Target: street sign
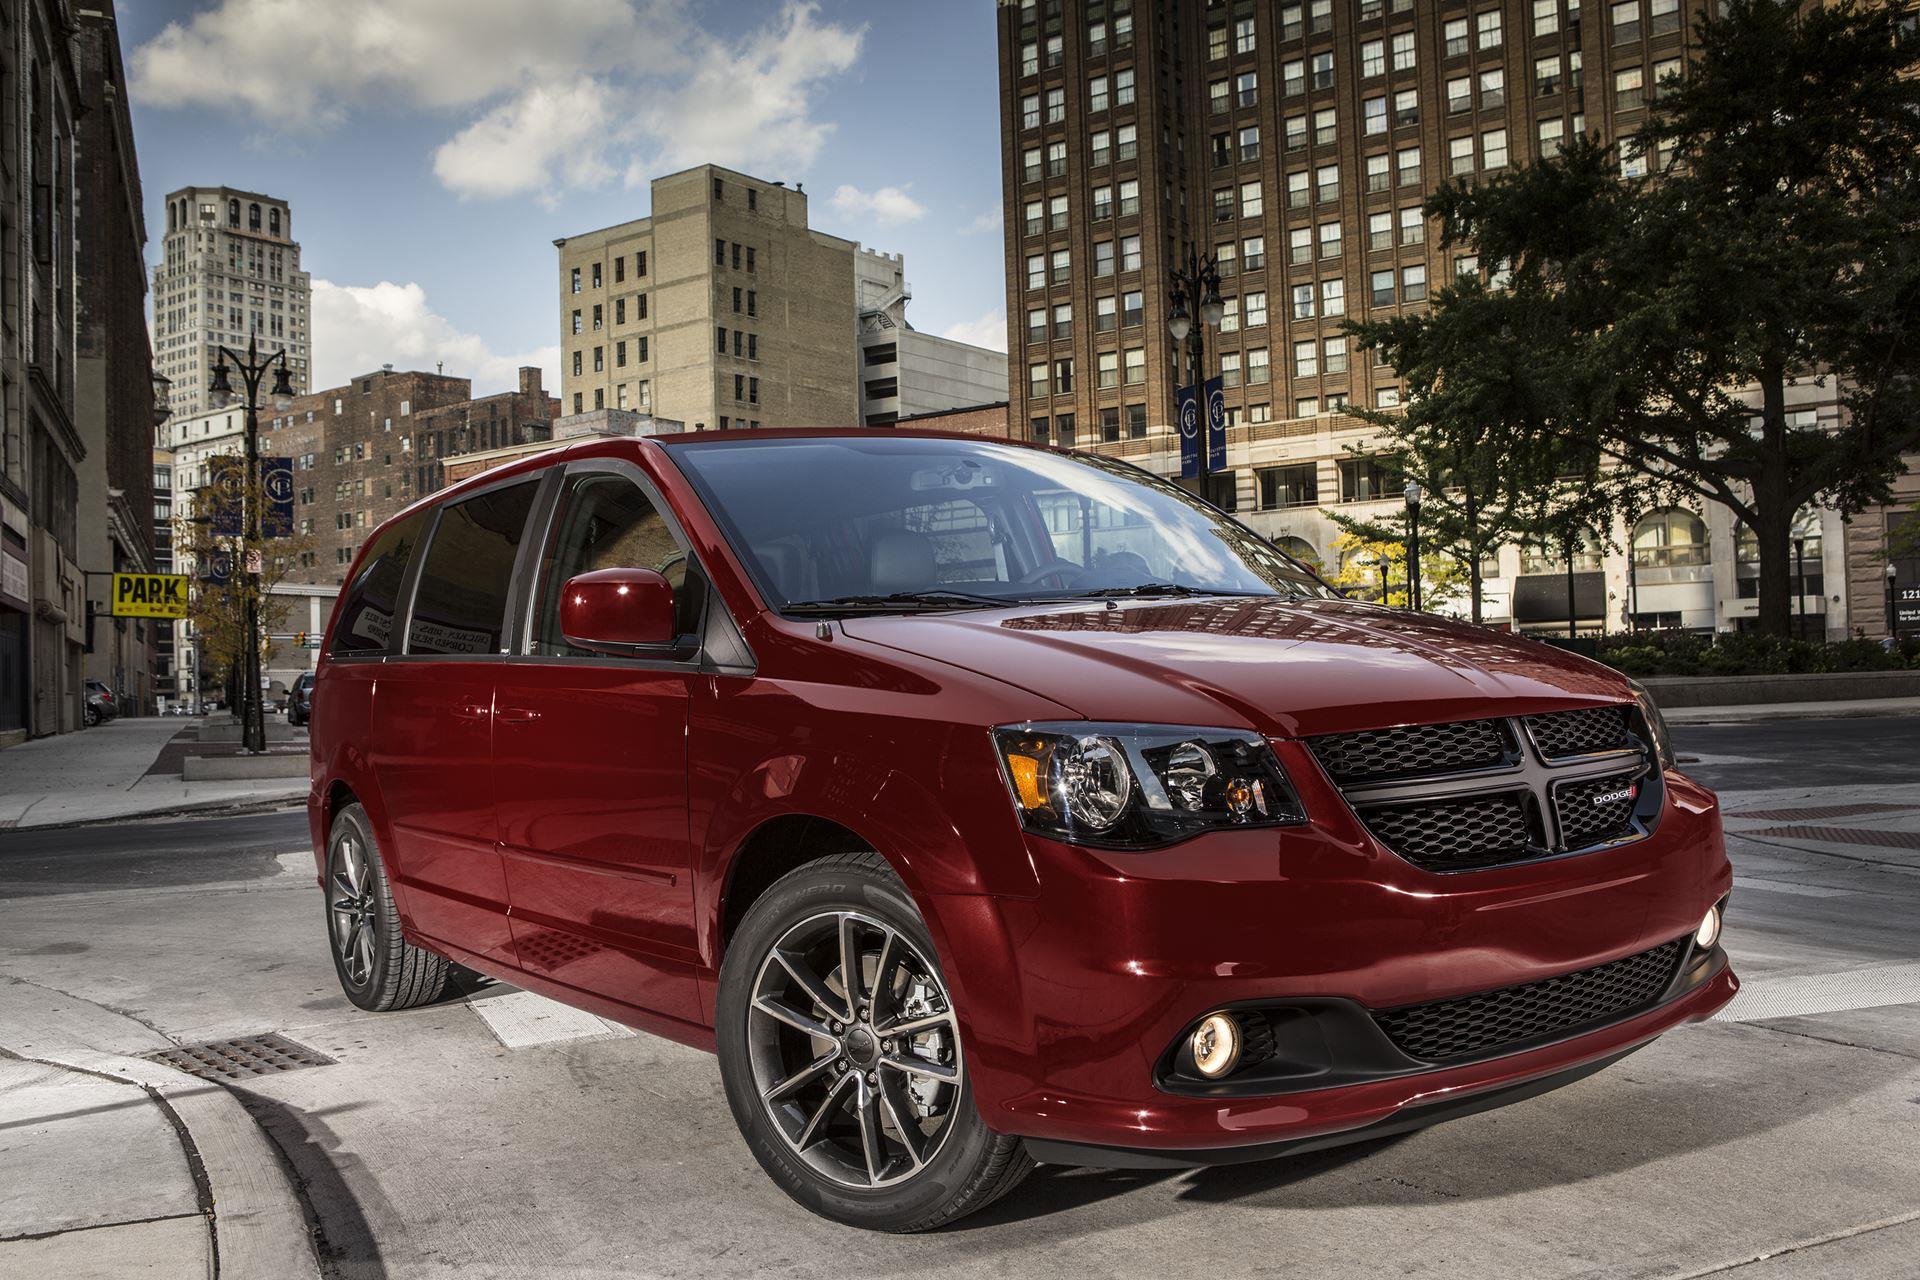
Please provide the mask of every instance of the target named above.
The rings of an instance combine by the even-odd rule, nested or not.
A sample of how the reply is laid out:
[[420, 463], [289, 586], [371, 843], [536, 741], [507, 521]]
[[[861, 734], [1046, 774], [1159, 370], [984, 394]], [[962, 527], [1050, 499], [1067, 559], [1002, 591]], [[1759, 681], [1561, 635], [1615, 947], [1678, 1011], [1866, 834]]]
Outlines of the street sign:
[[185, 618], [187, 614], [187, 578], [183, 575], [135, 573], [113, 573], [112, 615], [118, 617]]

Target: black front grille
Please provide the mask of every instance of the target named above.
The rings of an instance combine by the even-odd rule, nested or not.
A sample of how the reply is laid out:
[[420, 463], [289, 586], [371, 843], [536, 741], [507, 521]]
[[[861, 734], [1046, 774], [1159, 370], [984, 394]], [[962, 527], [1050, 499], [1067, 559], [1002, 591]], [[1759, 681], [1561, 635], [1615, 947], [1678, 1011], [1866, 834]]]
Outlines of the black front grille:
[[1451, 800], [1430, 800], [1411, 804], [1368, 807], [1358, 811], [1370, 831], [1397, 855], [1432, 872], [1462, 870], [1502, 864], [1534, 856], [1539, 851], [1534, 840], [1524, 792], [1504, 792]]
[[1553, 789], [1554, 809], [1560, 825], [1561, 845], [1569, 849], [1577, 849], [1635, 834], [1634, 814], [1643, 770], [1637, 769], [1591, 780], [1556, 783]]
[[1624, 1016], [1656, 1003], [1673, 978], [1687, 939], [1677, 939], [1644, 952], [1592, 968], [1536, 982], [1461, 997], [1375, 1012], [1373, 1018], [1394, 1045], [1411, 1057], [1430, 1063], [1481, 1056], [1526, 1042], [1552, 1037]]
[[1507, 761], [1513, 748], [1506, 720], [1485, 719], [1325, 735], [1308, 739], [1308, 745], [1327, 772], [1338, 783], [1345, 784], [1497, 766]]
[[1551, 759], [1629, 748], [1635, 745], [1630, 729], [1629, 712], [1625, 705], [1615, 705], [1526, 717], [1526, 724], [1542, 756]]

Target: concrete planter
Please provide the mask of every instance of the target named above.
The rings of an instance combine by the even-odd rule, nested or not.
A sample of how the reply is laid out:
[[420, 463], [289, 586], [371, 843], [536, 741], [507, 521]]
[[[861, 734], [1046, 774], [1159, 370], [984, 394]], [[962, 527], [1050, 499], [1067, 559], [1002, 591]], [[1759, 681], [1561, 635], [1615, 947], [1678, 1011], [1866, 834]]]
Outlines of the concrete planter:
[[188, 756], [182, 761], [182, 778], [185, 782], [307, 777], [309, 770], [310, 757], [302, 751], [255, 756], [245, 755], [200, 757]]
[[1902, 670], [1779, 675], [1646, 677], [1641, 681], [1663, 709], [1920, 697], [1920, 670]]

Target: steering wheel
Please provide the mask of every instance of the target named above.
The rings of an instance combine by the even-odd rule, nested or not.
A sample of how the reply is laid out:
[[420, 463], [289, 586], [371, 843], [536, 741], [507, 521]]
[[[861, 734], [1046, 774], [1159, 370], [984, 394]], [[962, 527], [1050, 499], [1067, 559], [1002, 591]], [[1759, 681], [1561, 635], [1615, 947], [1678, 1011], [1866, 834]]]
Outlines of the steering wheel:
[[1024, 586], [1034, 585], [1041, 579], [1048, 576], [1056, 576], [1069, 572], [1078, 574], [1082, 569], [1081, 564], [1062, 558], [1056, 557], [1044, 562], [1015, 579], [1015, 585]]

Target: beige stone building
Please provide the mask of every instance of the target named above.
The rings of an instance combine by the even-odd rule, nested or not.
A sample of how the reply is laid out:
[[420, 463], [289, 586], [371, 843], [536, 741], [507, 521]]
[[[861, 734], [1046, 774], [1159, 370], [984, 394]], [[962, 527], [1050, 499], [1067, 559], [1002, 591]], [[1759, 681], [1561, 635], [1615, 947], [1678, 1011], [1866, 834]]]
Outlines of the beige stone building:
[[713, 166], [701, 166], [652, 181], [651, 216], [557, 240], [563, 413], [623, 408], [683, 421], [691, 428], [837, 426], [858, 423], [854, 242], [810, 229], [805, 191]]

